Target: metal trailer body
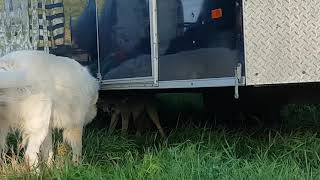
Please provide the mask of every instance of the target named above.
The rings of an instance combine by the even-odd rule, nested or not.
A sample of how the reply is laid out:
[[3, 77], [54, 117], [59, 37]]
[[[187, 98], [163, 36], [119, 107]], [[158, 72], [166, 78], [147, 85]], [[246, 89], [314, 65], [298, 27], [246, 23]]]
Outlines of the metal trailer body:
[[[149, 22], [147, 21], [150, 28], [150, 57], [146, 57], [144, 53], [139, 54], [113, 69], [108, 72], [101, 71], [102, 75], [102, 88], [106, 90], [133, 89], [164, 89], [214, 87], [220, 87], [240, 85], [244, 85], [244, 68], [243, 43], [240, 18], [241, 6], [240, 2], [233, 0], [223, 1], [225, 2], [201, 0], [200, 1], [190, 0], [173, 0], [153, 1], [149, 1]], [[129, 26], [121, 25], [117, 25], [130, 13], [124, 14], [118, 12], [116, 27], [120, 26], [124, 29], [132, 30]], [[219, 10], [222, 11], [221, 17], [213, 17], [213, 13], [217, 11], [219, 16]], [[240, 62], [239, 72], [235, 75], [235, 70], [238, 66]], [[132, 70], [139, 71], [141, 68], [142, 75]], [[121, 1], [116, 1], [118, 6], [121, 6]], [[140, 66], [134, 66], [134, 63], [141, 64]], [[140, 21], [144, 20], [140, 15]], [[103, 28], [104, 24], [98, 24]], [[105, 64], [102, 59], [101, 64]], [[136, 1], [142, 3], [144, 1]], [[122, 9], [114, 7], [116, 9]]]
[[320, 2], [315, 0], [304, 1], [294, 0], [274, 0], [260, 1], [248, 0], [243, 2], [243, 21], [245, 45], [246, 85], [259, 85], [276, 84], [299, 83], [319, 82], [320, 78], [320, 18]]
[[[234, 41], [238, 42], [239, 60], [242, 66], [241, 78], [234, 70], [237, 66], [237, 63], [233, 67], [229, 66], [230, 70], [235, 73], [214, 76], [215, 67], [211, 68], [213, 76], [204, 78], [192, 78], [192, 73], [189, 78], [176, 79], [161, 78], [161, 70], [171, 68], [172, 66], [165, 67], [161, 66], [163, 55], [163, 44], [168, 43], [166, 38], [162, 38], [163, 31], [167, 30], [166, 36], [173, 36], [174, 33], [179, 33], [179, 29], [172, 34], [168, 20], [173, 18], [167, 14], [163, 14], [162, 8], [168, 10], [172, 9], [174, 2], [184, 5], [184, 24], [192, 25], [191, 19], [199, 15], [198, 6], [205, 4], [205, 1], [194, 1], [190, 0], [172, 1], [164, 6], [165, 1], [159, 1], [155, 0], [150, 2], [150, 8], [149, 12], [150, 16], [151, 42], [151, 61], [153, 69], [152, 76], [146, 77], [138, 77], [106, 80], [102, 79], [103, 89], [109, 90], [128, 89], [159, 89], [182, 88], [228, 87], [239, 86], [270, 86], [268, 85], [282, 86], [300, 84], [318, 83], [320, 79], [320, 55], [319, 51], [320, 39], [319, 33], [320, 25], [320, 3], [317, 1], [282, 1], [278, 0], [258, 1], [249, 0], [243, 1], [233, 1], [236, 9], [241, 9], [233, 15], [237, 15], [235, 24], [240, 22], [240, 29], [236, 29], [235, 36], [240, 35], [239, 39]], [[176, 66], [172, 71], [178, 71], [184, 66], [184, 62], [188, 62], [188, 57], [192, 56], [192, 51], [191, 54], [185, 54], [185, 59], [180, 61], [180, 66]], [[198, 63], [202, 63], [203, 58], [199, 55]], [[214, 61], [215, 56], [213, 52], [210, 59]], [[176, 22], [180, 19], [174, 19]], [[197, 68], [195, 64], [194, 69]]]
[[91, 70], [101, 81], [103, 90], [160, 89], [173, 89], [223, 87], [235, 87], [236, 96], [238, 87], [255, 86], [319, 83], [320, 79], [320, 3], [315, 0], [305, 1], [289, 0], [227, 0], [223, 1], [211, 0], [87, 0], [87, 2], [66, 0], [24, 0], [17, 2], [9, 0], [0, 0], [0, 36], [3, 40], [0, 46], [1, 54], [20, 49], [43, 49], [59, 55], [69, 56], [89, 66]]

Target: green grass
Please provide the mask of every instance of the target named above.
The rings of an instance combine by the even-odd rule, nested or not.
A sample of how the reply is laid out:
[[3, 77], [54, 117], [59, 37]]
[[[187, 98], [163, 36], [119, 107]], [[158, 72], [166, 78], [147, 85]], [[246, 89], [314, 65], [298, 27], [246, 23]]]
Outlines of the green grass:
[[320, 105], [289, 105], [283, 109], [284, 124], [286, 125], [286, 128], [306, 128], [319, 129], [320, 127]]
[[[45, 179], [291, 179], [320, 179], [320, 136], [316, 133], [296, 131], [291, 133], [281, 134], [274, 132], [263, 134], [247, 134], [243, 132], [226, 132], [222, 130], [211, 131], [203, 129], [198, 129], [192, 128], [181, 131], [172, 133], [166, 141], [160, 140], [151, 134], [140, 139], [132, 137], [123, 137], [116, 135], [110, 136], [104, 131], [87, 130], [84, 140], [84, 162], [77, 166], [72, 164], [68, 158], [58, 159], [57, 164], [53, 169], [43, 171], [40, 176]], [[3, 166], [2, 177], [15, 179], [20, 178], [35, 178], [37, 177], [25, 171], [16, 170], [8, 162], [8, 166]]]
[[[320, 116], [320, 106], [303, 106], [291, 105], [284, 109], [284, 116], [286, 129], [281, 132], [272, 131], [246, 132], [242, 131], [232, 132], [221, 129], [204, 129], [186, 123], [181, 125], [170, 134], [166, 140], [161, 139], [155, 134], [150, 133], [140, 138], [131, 136], [123, 137], [118, 134], [108, 135], [106, 130], [99, 130], [92, 128], [87, 128], [84, 136], [83, 161], [80, 165], [74, 165], [70, 160], [70, 156], [57, 156], [54, 167], [50, 169], [44, 168], [38, 176], [26, 170], [20, 162], [21, 153], [17, 151], [18, 157], [11, 155], [8, 161], [0, 166], [0, 179], [110, 179], [211, 179], [253, 179], [282, 179], [286, 180], [303, 179], [320, 179], [320, 137], [318, 128]], [[201, 101], [197, 96], [190, 95], [178, 96], [173, 94], [171, 99], [163, 95], [159, 104], [166, 103], [171, 104], [168, 109], [174, 108], [178, 112], [185, 112], [198, 109], [201, 105]], [[55, 150], [59, 145], [62, 138], [60, 133], [55, 139]], [[9, 137], [10, 144], [16, 146], [17, 139], [13, 135]], [[189, 99], [197, 99], [195, 101]]]

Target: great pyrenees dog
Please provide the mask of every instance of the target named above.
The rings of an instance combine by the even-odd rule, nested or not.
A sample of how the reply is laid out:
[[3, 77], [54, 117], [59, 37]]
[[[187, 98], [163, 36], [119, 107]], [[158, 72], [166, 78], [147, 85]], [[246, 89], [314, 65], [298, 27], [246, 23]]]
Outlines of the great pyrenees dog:
[[80, 160], [82, 151], [82, 135], [84, 126], [92, 121], [97, 112], [96, 105], [98, 97], [99, 83], [89, 72], [87, 68], [70, 58], [57, 56], [40, 51], [34, 50], [24, 50], [10, 53], [0, 58], [0, 147], [2, 152], [6, 151], [6, 138], [9, 131], [13, 129], [21, 131], [22, 137], [22, 144], [26, 147], [24, 156], [27, 163], [32, 166], [37, 165], [39, 161], [38, 154], [42, 156], [49, 164], [53, 158], [52, 141], [52, 131], [54, 128], [63, 129], [63, 140], [71, 145], [73, 155], [72, 159], [76, 162]]

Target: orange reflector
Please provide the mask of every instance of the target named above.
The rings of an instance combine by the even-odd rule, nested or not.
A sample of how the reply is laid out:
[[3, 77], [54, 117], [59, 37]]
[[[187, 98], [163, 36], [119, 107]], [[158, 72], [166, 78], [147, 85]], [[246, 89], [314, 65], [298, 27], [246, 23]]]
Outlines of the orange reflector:
[[217, 19], [222, 17], [222, 9], [220, 8], [218, 9], [211, 10], [211, 18], [213, 19]]

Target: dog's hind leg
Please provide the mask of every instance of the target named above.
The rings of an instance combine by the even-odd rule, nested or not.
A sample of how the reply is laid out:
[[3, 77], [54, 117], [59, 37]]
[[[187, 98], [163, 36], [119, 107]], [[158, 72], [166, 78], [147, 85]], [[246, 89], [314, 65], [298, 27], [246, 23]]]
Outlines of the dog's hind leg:
[[79, 163], [81, 159], [82, 149], [82, 138], [83, 128], [81, 127], [77, 128], [73, 128], [65, 129], [63, 132], [63, 137], [64, 141], [70, 145], [72, 149], [73, 157], [72, 156], [72, 161], [76, 163]]
[[122, 135], [126, 135], [128, 130], [130, 115], [131, 114], [129, 110], [127, 109], [123, 109], [122, 111], [121, 109], [122, 123], [122, 127], [121, 131]]
[[146, 110], [150, 118], [156, 126], [160, 133], [162, 137], [165, 137], [165, 134], [163, 130], [159, 120], [159, 116], [157, 111], [155, 107], [151, 105], [147, 107], [146, 106]]
[[8, 128], [4, 126], [5, 127], [0, 127], [0, 154], [1, 152], [0, 160], [4, 160], [6, 152], [7, 152], [7, 147], [6, 143], [7, 135], [9, 131], [9, 129]]
[[41, 145], [47, 136], [48, 134], [51, 114], [52, 106], [52, 101], [40, 95], [40, 96], [31, 97], [28, 103], [25, 104], [26, 112], [27, 112], [25, 118], [23, 137], [23, 143], [27, 140], [28, 144], [25, 153], [25, 158], [29, 166], [34, 167], [38, 164], [38, 156]]
[[42, 159], [46, 162], [49, 167], [52, 165], [53, 159], [53, 150], [52, 133], [52, 129], [49, 129], [49, 131], [45, 139], [40, 148], [41, 154]]
[[113, 111], [109, 127], [109, 134], [113, 133], [114, 130], [117, 124], [119, 118], [120, 112], [121, 111], [117, 108], [114, 108], [114, 113]]

